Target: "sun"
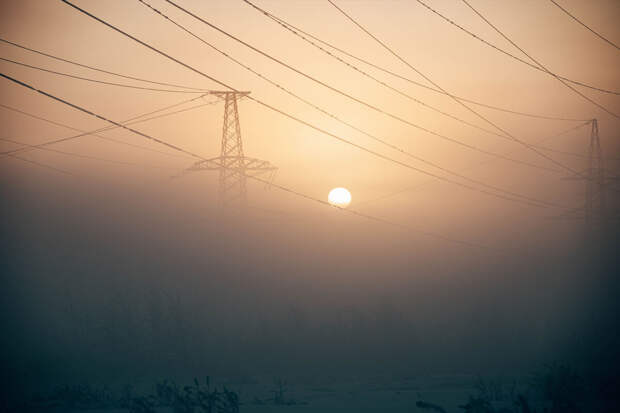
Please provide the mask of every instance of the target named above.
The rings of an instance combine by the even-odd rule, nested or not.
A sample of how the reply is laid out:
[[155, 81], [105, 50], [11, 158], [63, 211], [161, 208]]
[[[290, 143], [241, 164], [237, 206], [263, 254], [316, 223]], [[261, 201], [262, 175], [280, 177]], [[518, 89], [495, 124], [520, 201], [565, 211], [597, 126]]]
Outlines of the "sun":
[[332, 189], [329, 193], [328, 198], [328, 202], [332, 205], [343, 208], [346, 208], [350, 203], [352, 198], [350, 193], [347, 189], [342, 187]]

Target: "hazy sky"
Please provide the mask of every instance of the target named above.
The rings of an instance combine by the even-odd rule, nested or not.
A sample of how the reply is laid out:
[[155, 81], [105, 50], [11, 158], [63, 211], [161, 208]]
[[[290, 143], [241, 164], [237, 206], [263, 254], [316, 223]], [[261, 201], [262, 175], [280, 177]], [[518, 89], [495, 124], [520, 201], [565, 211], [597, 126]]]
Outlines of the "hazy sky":
[[[323, 200], [331, 188], [344, 185], [353, 193], [353, 209], [445, 234], [491, 242], [503, 238], [527, 238], [542, 226], [558, 225], [542, 218], [557, 215], [560, 211], [517, 204], [451, 185], [376, 157], [285, 118], [248, 100], [239, 103], [245, 155], [268, 160], [279, 168], [276, 182]], [[413, 0], [399, 1], [342, 1], [337, 4], [426, 75], [452, 94], [506, 108], [544, 115], [599, 120], [604, 155], [617, 157], [619, 120], [598, 109], [549, 76], [508, 58], [453, 27]], [[570, 173], [545, 171], [492, 158], [411, 127], [340, 96], [255, 53], [160, 0], [148, 2], [247, 65], [353, 125], [440, 166], [505, 189], [573, 208], [583, 203], [584, 186], [581, 182], [560, 180]], [[180, 1], [183, 6], [262, 50], [339, 89], [419, 125], [480, 148], [557, 170], [557, 166], [515, 143], [465, 125], [430, 110], [354, 72], [291, 34], [240, 0], [219, 1]], [[132, 76], [202, 88], [223, 88], [135, 43], [59, 1], [2, 2], [0, 33], [2, 38], [67, 59]], [[197, 41], [137, 1], [75, 1], [82, 8], [218, 79], [342, 137], [396, 159], [439, 175], [447, 174], [382, 145], [299, 102]], [[548, 1], [477, 1], [471, 2], [514, 41], [556, 73], [606, 89], [620, 90], [618, 51], [582, 27]], [[48, 151], [28, 152], [24, 157], [87, 176], [96, 176], [115, 182], [177, 186], [214, 195], [216, 191], [216, 173], [205, 173], [171, 182], [168, 177], [194, 161], [110, 143], [91, 136], [53, 146], [61, 150], [141, 165], [137, 167], [76, 158]], [[0, 62], [3, 72], [117, 121], [187, 99], [194, 95], [128, 89], [89, 83]], [[295, 25], [346, 50], [421, 83], [428, 83], [369, 38], [325, 1], [257, 1], [258, 5]], [[218, 156], [223, 108], [222, 103], [138, 125], [138, 129], [208, 157]], [[478, 111], [524, 141], [586, 155], [589, 143], [589, 126], [550, 140], [543, 139], [579, 123], [525, 118], [475, 106]], [[0, 83], [2, 103], [78, 128], [92, 129], [106, 124], [3, 79]], [[562, 1], [564, 6], [612, 41], [620, 38], [618, 1]], [[4, 137], [31, 144], [71, 135], [71, 131], [0, 109]], [[416, 98], [486, 129], [495, 129], [448, 98], [359, 63], [359, 67]], [[429, 5], [466, 28], [518, 56], [528, 59], [490, 28], [460, 1], [428, 1]], [[66, 64], [1, 43], [0, 56], [58, 71], [120, 83], [141, 84]], [[288, 211], [317, 210], [312, 204], [275, 190], [265, 193], [261, 185], [250, 183], [250, 199], [257, 204]], [[2, 169], [18, 181], [38, 167], [5, 157]], [[576, 87], [617, 114], [620, 110], [618, 96]], [[105, 136], [167, 152], [172, 152], [125, 131], [114, 130]], [[551, 157], [581, 172], [586, 166], [586, 159], [548, 152]], [[393, 196], [389, 195], [424, 183], [422, 187]], [[614, 173], [618, 162], [608, 160], [607, 167]], [[40, 170], [49, 180], [54, 172]], [[6, 150], [16, 146], [3, 141]]]

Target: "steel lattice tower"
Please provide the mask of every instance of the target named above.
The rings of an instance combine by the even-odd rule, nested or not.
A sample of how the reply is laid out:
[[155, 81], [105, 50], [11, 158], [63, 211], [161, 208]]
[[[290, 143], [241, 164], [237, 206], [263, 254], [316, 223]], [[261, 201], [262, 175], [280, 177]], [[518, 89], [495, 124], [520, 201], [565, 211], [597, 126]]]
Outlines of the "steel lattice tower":
[[268, 173], [270, 182], [277, 169], [267, 161], [248, 157], [244, 155], [237, 101], [251, 92], [231, 91], [212, 91], [208, 93], [224, 99], [224, 111], [220, 155], [219, 157], [198, 161], [184, 172], [215, 170], [219, 171], [218, 192], [219, 201], [222, 209], [236, 209], [245, 207], [247, 203], [246, 178]]
[[592, 228], [600, 226], [605, 219], [605, 194], [606, 190], [605, 185], [605, 176], [599, 136], [598, 124], [597, 119], [592, 119], [591, 128], [588, 162], [588, 169], [586, 177], [586, 195], [585, 216], [588, 227]]
[[570, 218], [585, 219], [586, 231], [590, 236], [597, 234], [605, 227], [607, 221], [606, 206], [606, 198], [607, 186], [613, 178], [606, 176], [603, 163], [602, 152], [600, 144], [598, 122], [596, 118], [590, 121], [591, 126], [588, 153], [588, 165], [586, 170], [577, 175], [566, 178], [564, 179], [579, 180], [585, 180], [585, 205], [566, 212], [559, 217], [564, 218]]
[[237, 102], [237, 98], [248, 94], [245, 92], [218, 92], [217, 95], [224, 98], [225, 104], [220, 155], [221, 165], [219, 169], [219, 185], [218, 192], [220, 201], [226, 207], [232, 204], [244, 204], [247, 202], [246, 179], [243, 161], [244, 157]]

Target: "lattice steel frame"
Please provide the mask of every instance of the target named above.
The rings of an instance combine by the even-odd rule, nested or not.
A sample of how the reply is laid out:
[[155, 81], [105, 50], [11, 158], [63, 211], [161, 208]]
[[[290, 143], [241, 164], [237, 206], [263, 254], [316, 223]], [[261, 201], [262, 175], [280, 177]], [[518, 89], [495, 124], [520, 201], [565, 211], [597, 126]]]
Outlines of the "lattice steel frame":
[[241, 208], [247, 205], [246, 177], [251, 176], [256, 176], [269, 173], [268, 181], [272, 180], [277, 169], [267, 161], [249, 157], [244, 155], [237, 101], [251, 92], [229, 91], [212, 91], [209, 93], [223, 99], [225, 103], [220, 153], [219, 157], [197, 162], [183, 172], [191, 172], [209, 170], [219, 170], [218, 194], [220, 205], [224, 208]]

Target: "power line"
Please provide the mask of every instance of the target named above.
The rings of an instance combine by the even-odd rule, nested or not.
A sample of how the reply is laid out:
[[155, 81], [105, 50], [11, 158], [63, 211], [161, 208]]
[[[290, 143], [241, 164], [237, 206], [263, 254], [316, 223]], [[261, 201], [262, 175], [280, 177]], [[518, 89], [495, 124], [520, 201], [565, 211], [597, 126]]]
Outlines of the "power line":
[[[313, 77], [262, 51], [207, 21], [169, 0], [166, 1], [194, 18], [198, 20], [260, 54], [298, 74], [332, 91], [371, 109], [415, 128], [423, 131], [432, 135], [459, 145], [485, 154], [532, 167], [533, 164], [505, 157], [478, 147], [474, 145], [465, 143], [459, 140], [431, 130], [414, 123], [391, 113], [383, 110], [376, 106], [355, 97]], [[507, 135], [509, 133], [491, 123], [494, 126]], [[573, 173], [575, 172], [560, 164], [557, 164]], [[510, 136], [513, 140], [517, 141], [515, 137]], [[478, 116], [481, 117], [477, 112], [473, 112]], [[533, 167], [541, 169], [538, 165]], [[543, 153], [541, 156], [546, 157]], [[460, 101], [459, 104], [464, 105]]]
[[[330, 204], [326, 201], [307, 195], [292, 189], [266, 180], [255, 176], [245, 174], [247, 178], [253, 179], [263, 183], [268, 184], [281, 190], [312, 201], [338, 209], [342, 211], [374, 221], [415, 232], [461, 245], [503, 253], [505, 252], [496, 248], [468, 241], [444, 236], [444, 235], [415, 228], [378, 217], [366, 214], [350, 209], [339, 208]], [[109, 119], [92, 111], [53, 95], [0, 72], [0, 76], [14, 83], [43, 95], [58, 102], [62, 103], [82, 112], [111, 124], [129, 131], [142, 137], [204, 161], [208, 159], [178, 146], [154, 137]], [[61, 0], [63, 1], [71, 5], [67, 0]]]
[[[157, 150], [155, 149], [133, 144], [119, 140], [96, 134], [95, 131], [110, 130], [117, 127], [108, 127], [89, 132], [43, 118], [21, 110], [2, 104], [0, 104], [0, 107], [15, 111], [22, 114], [59, 126], [67, 128], [75, 131], [82, 132], [80, 135], [76, 135], [66, 138], [61, 138], [61, 139], [36, 145], [29, 145], [34, 149], [60, 142], [65, 142], [65, 141], [86, 135], [91, 135], [106, 140], [120, 144], [137, 148], [170, 156], [188, 158], [185, 156]], [[214, 100], [215, 101], [163, 114], [144, 119], [138, 120], [131, 122], [127, 121], [122, 122], [127, 125], [131, 125], [161, 118], [218, 103], [221, 99]], [[141, 115], [137, 117], [142, 117], [147, 115]], [[178, 106], [178, 104], [174, 104], [173, 106]], [[157, 111], [165, 110], [164, 108]]]
[[[82, 133], [80, 136], [87, 132], [83, 130], [61, 123], [44, 118], [33, 114], [4, 104], [0, 104], [0, 107], [19, 113], [32, 118], [36, 119], [61, 127]], [[125, 145], [145, 150], [159, 153], [171, 156], [177, 157], [181, 155], [176, 154], [172, 154], [168, 152], [160, 151], [155, 149], [133, 144], [100, 135], [91, 132], [91, 135], [102, 139]], [[38, 149], [40, 145], [26, 145], [32, 149]], [[45, 143], [49, 144], [48, 142]]]
[[[162, 169], [177, 169], [172, 167], [164, 167], [149, 165], [142, 165], [135, 163], [123, 161], [109, 159], [88, 155], [65, 151], [55, 149], [46, 147], [38, 148], [37, 149], [69, 156], [79, 158], [99, 161], [102, 162], [115, 164], [129, 166], [135, 166], [143, 168], [145, 167], [149, 168]], [[7, 138], [0, 137], [0, 140], [11, 143], [21, 145], [32, 148], [35, 146], [28, 144], [11, 139]]]
[[[476, 125], [428, 104], [379, 79], [367, 72], [348, 62], [339, 56], [326, 49], [309, 38], [304, 35], [300, 30], [295, 28], [288, 23], [256, 5], [248, 0], [242, 0], [261, 13], [293, 34], [334, 59], [364, 76], [385, 87], [421, 105], [434, 111], [478, 130], [498, 136], [505, 139], [511, 139], [508, 137], [497, 133]], [[415, 84], [420, 85], [432, 90], [442, 93], [442, 92], [414, 81]], [[572, 120], [574, 119], [556, 118], [556, 120]], [[460, 100], [464, 99], [456, 97]], [[333, 46], [329, 45], [328, 46], [333, 48]]]
[[511, 139], [495, 132], [484, 128], [462, 119], [426, 103], [414, 97], [398, 88], [392, 86], [354, 65], [347, 62], [338, 56], [332, 53], [296, 31], [285, 24], [272, 17], [265, 11], [248, 0], [242, 0], [246, 3], [275, 22], [282, 27], [310, 44], [329, 56], [335, 59], [346, 66], [386, 88], [433, 111], [471, 127], [487, 133], [507, 139]]
[[[357, 205], [371, 203], [385, 199], [407, 192], [414, 190], [427, 185], [433, 182], [429, 180], [414, 186], [403, 189], [387, 194], [379, 196], [379, 197], [360, 202], [357, 202]], [[554, 135], [545, 138], [540, 141], [545, 141], [568, 133], [581, 128], [584, 126], [588, 125], [592, 122], [588, 120], [588, 122], [572, 127]], [[493, 160], [489, 160], [466, 168], [465, 170], [469, 170], [473, 167], [484, 165], [493, 162]]]
[[92, 70], [123, 78], [164, 86], [168, 86], [197, 91], [205, 92], [208, 90], [193, 87], [163, 82], [154, 81], [113, 72], [92, 66], [83, 64], [72, 60], [66, 59], [27, 47], [11, 41], [1, 38], [0, 37], [0, 42], [2, 42], [49, 58]]
[[557, 75], [549, 71], [545, 66], [519, 46], [495, 26], [466, 0], [462, 0], [468, 7], [499, 34], [505, 39], [546, 72], [554, 77], [565, 86], [589, 102], [611, 115], [620, 119], [620, 116], [611, 111], [587, 96], [569, 84]]
[[567, 10], [564, 8], [554, 0], [550, 0], [551, 2], [569, 16], [588, 30], [594, 34], [601, 39], [617, 49], [620, 50], [620, 47], [587, 25], [581, 20], [572, 14]]
[[69, 126], [65, 124], [50, 120], [33, 114], [11, 106], [0, 103], [0, 107], [26, 116], [49, 123], [53, 125], [74, 130], [84, 132], [80, 130]]
[[[270, 105], [253, 98], [249, 98], [260, 104], [287, 117], [324, 134], [332, 137], [338, 140], [381, 158], [417, 171], [421, 173], [435, 177], [442, 180], [454, 183], [457, 185], [467, 187], [466, 185], [452, 181], [447, 178], [436, 175], [393, 159], [342, 138], [323, 129], [311, 124], [285, 112]], [[562, 208], [564, 207], [544, 201], [541, 203], [551, 206]], [[475, 190], [494, 196], [498, 195], [486, 192], [479, 189]], [[500, 195], [500, 198], [511, 199]], [[535, 202], [541, 202], [539, 199]]]
[[[491, 185], [481, 181], [467, 177], [457, 172], [452, 171], [435, 163], [410, 153], [386, 141], [360, 129], [340, 119], [336, 116], [299, 96], [275, 82], [252, 69], [219, 49], [170, 18], [162, 12], [142, 0], [138, 0], [147, 7], [200, 41], [253, 73], [263, 79], [287, 93], [319, 111], [353, 129], [385, 145], [419, 161], [470, 182], [486, 187], [495, 191], [506, 193], [511, 196], [515, 196], [536, 202], [540, 202], [529, 197]], [[423, 173], [442, 180], [446, 179], [424, 171]], [[460, 184], [448, 179], [448, 182], [460, 185]], [[419, 172], [421, 169], [414, 169]], [[474, 189], [469, 186], [468, 189]], [[389, 159], [394, 162], [391, 158]]]
[[52, 170], [59, 173], [72, 176], [76, 176], [75, 175], [69, 172], [62, 169], [39, 162], [24, 158], [17, 155], [11, 154], [10, 157], [16, 159], [32, 164], [33, 164], [42, 168]]
[[359, 57], [322, 39], [299, 28], [267, 11], [260, 9], [262, 13], [266, 14], [270, 18], [322, 44], [357, 61], [381, 71], [394, 77], [405, 81], [412, 84], [440, 94], [449, 96], [465, 102], [484, 107], [490, 109], [522, 116], [548, 120], [565, 121], [574, 121], [581, 122], [587, 119], [581, 119], [542, 115], [518, 111], [484, 103], [458, 96], [449, 94], [443, 91], [416, 81], [385, 68], [365, 59]]
[[110, 82], [89, 78], [79, 76], [35, 66], [20, 62], [5, 58], [0, 57], [0, 60], [8, 62], [25, 67], [57, 75], [71, 78], [95, 83], [108, 85], [127, 88], [161, 92], [182, 93], [199, 94], [205, 92], [197, 91], [176, 90], [166, 89], [162, 89], [129, 85]]
[[[497, 136], [510, 139], [510, 138], [492, 131], [485, 129], [444, 112], [416, 99], [376, 78], [368, 73], [351, 64], [303, 35], [305, 34], [326, 45], [344, 53], [347, 53], [313, 36], [306, 33], [248, 0], [241, 0], [249, 5], [298, 37], [335, 59], [354, 70], [392, 90], [433, 110], [467, 125]], [[580, 157], [584, 157], [584, 155], [563, 151], [561, 151], [550, 148], [532, 145], [543, 150]], [[584, 122], [585, 120], [581, 119], [551, 118], [557, 120], [567, 120]], [[453, 96], [460, 100], [466, 100], [455, 96]], [[529, 116], [532, 114], [519, 113], [525, 115]], [[443, 93], [436, 89], [430, 88], [430, 89]], [[364, 63], [373, 65], [369, 61]], [[537, 118], [542, 116], [533, 115]]]
[[91, 111], [85, 109], [75, 104], [73, 104], [63, 99], [59, 98], [44, 91], [36, 88], [26, 83], [16, 79], [1, 72], [0, 76], [12, 82], [55, 100], [95, 117], [99, 119], [132, 132], [181, 152], [196, 158], [201, 159], [203, 158], [201, 156], [185, 150], [177, 146], [149, 136], [120, 123], [108, 119]]
[[[139, 119], [157, 113], [203, 98], [204, 95], [186, 100], [146, 113], [139, 115], [123, 121], [124, 124], [131, 125], [157, 119], [179, 113], [210, 105], [217, 103], [220, 99], [204, 104], [191, 107], [173, 112], [158, 115], [144, 119]], [[67, 141], [75, 139], [83, 136], [95, 134], [99, 132], [115, 129], [117, 126], [107, 126], [96, 130], [80, 133], [80, 134], [53, 140], [36, 145], [32, 145], [34, 149]], [[6, 155], [22, 150], [13, 150], [15, 151], [1, 152], [0, 155]], [[113, 139], [96, 135], [95, 136], [109, 140]], [[127, 145], [134, 146], [125, 142], [119, 141], [117, 142]], [[29, 115], [26, 112], [20, 111], [21, 113]], [[0, 106], [7, 107], [6, 105], [2, 105]]]
[[420, 0], [415, 0], [421, 5], [445, 21], [454, 26], [495, 50], [536, 70], [553, 75], [567, 82], [604, 93], [620, 95], [620, 92], [597, 87], [578, 81], [572, 80], [565, 77], [554, 74], [545, 70], [544, 69], [506, 51], [484, 39], [460, 25], [454, 21], [440, 13], [435, 9]]
[[[137, 0], [141, 3], [209, 47], [245, 69], [288, 94], [343, 124], [371, 138], [396, 150], [423, 162], [428, 162], [361, 129], [337, 117], [287, 89], [278, 83], [270, 79], [246, 65], [189, 30], [184, 26], [175, 21], [161, 11], [142, 0]], [[344, 61], [298, 33], [302, 33], [315, 40], [356, 59], [364, 63], [418, 85], [442, 94], [446, 93], [398, 75], [357, 57], [322, 40], [298, 28], [267, 11], [246, 0], [242, 0], [285, 28], [326, 53], [341, 61], [348, 66], [352, 66], [348, 62]], [[511, 113], [538, 118], [554, 120], [575, 121], [590, 123], [589, 120], [570, 118], [551, 117], [514, 111], [497, 107], [490, 106], [482, 103], [473, 101], [458, 96], [448, 95], [460, 100], [490, 108]], [[530, 145], [541, 150], [579, 157], [585, 156], [577, 153], [564, 151], [532, 144]], [[480, 129], [490, 133], [497, 134], [485, 129]], [[529, 166], [537, 167], [537, 165], [529, 164]], [[616, 158], [605, 158], [613, 160]], [[437, 167], [437, 165], [431, 164], [433, 166]], [[578, 127], [582, 127], [581, 123]]]
[[[569, 156], [585, 159], [589, 158], [588, 157], [587, 155], [580, 154], [575, 152], [565, 151], [538, 145], [532, 145], [542, 150], [556, 153]], [[601, 157], [601, 159], [612, 161], [620, 161], [620, 158], [605, 156], [607, 157]]]
[[[214, 29], [262, 55], [307, 78], [337, 93], [378, 112], [409, 125], [432, 134], [443, 139], [480, 151], [480, 149], [472, 145], [467, 145], [460, 141], [432, 131], [377, 107], [325, 83], [305, 73], [262, 51], [185, 9], [170, 0], [165, 0], [170, 4]], [[530, 146], [525, 142], [520, 140], [485, 117], [481, 115], [462, 102], [453, 99], [458, 103], [477, 116], [493, 126], [509, 137], [513, 140], [528, 148], [542, 157], [571, 172], [576, 173], [575, 171], [543, 153]], [[431, 83], [437, 88], [444, 90], [412, 66], [364, 28], [330, 0], [328, 0], [330, 3], [384, 47]]]
[[[330, 4], [360, 29], [383, 47], [399, 60], [421, 76], [430, 83], [442, 90], [446, 91], [427, 76], [417, 69], [388, 46], [335, 4], [332, 0], [327, 0]], [[579, 174], [571, 168], [559, 162], [528, 144], [528, 143], [517, 138], [513, 135], [473, 109], [471, 107], [455, 98], [453, 100], [471, 112], [508, 136], [525, 147], [536, 153], [540, 156], [555, 164], [572, 173]]]

